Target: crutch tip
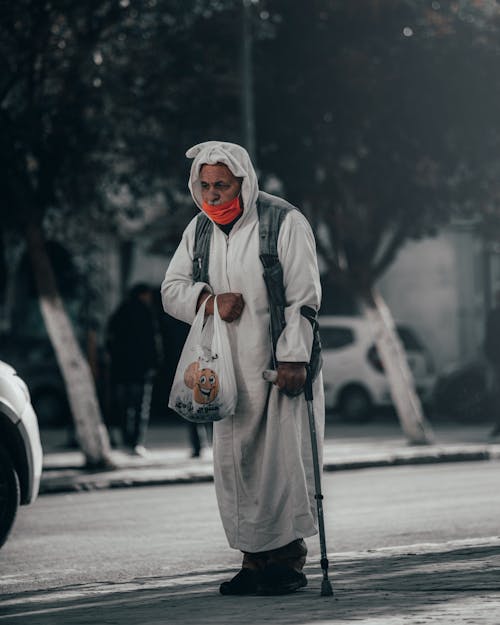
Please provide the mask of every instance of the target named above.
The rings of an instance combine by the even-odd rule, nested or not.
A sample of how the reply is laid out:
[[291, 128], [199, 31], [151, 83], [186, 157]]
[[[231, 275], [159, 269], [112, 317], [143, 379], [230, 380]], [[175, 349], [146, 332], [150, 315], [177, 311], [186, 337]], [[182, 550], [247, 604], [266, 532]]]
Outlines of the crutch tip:
[[329, 580], [323, 580], [321, 586], [321, 596], [333, 596], [333, 590], [331, 584]]

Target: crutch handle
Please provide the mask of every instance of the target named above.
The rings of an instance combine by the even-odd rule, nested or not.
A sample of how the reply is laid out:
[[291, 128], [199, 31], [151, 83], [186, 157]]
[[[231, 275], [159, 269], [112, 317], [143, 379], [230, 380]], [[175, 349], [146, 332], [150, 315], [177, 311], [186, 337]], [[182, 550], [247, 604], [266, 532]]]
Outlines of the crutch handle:
[[276, 370], [265, 370], [262, 374], [264, 380], [271, 383], [275, 383], [277, 379], [278, 375]]

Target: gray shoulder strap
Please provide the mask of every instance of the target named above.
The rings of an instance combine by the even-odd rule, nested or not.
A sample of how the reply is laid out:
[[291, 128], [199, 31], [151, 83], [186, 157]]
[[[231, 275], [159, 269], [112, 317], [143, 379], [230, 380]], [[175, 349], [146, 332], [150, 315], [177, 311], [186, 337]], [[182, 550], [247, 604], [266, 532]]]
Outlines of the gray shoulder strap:
[[259, 223], [260, 249], [260, 258], [262, 263], [265, 268], [278, 262], [278, 238], [281, 225], [288, 212], [294, 208], [286, 202], [279, 202], [278, 198], [274, 198], [272, 202], [267, 198], [267, 194], [260, 192], [257, 204]]
[[209, 283], [208, 275], [209, 263], [209, 254], [211, 237], [213, 229], [213, 224], [205, 214], [200, 212], [197, 218], [193, 254], [193, 261], [192, 278], [193, 282], [200, 282]]
[[275, 352], [278, 339], [286, 324], [284, 312], [286, 305], [286, 299], [283, 278], [283, 272], [278, 253], [278, 238], [281, 225], [286, 215], [293, 207], [285, 202], [280, 202], [278, 198], [268, 198], [267, 194], [260, 192], [257, 205], [259, 224], [260, 249], [259, 254], [263, 269], [263, 276], [268, 295], [270, 318], [270, 332], [272, 340], [274, 366], [277, 367]]
[[[274, 366], [277, 366], [275, 350], [278, 340], [286, 324], [284, 311], [287, 304], [283, 276], [283, 271], [278, 254], [278, 238], [281, 225], [289, 211], [296, 209], [292, 205], [278, 198], [268, 196], [260, 192], [257, 206], [259, 218], [260, 252], [260, 259], [264, 269], [263, 276], [267, 289], [269, 302], [270, 320], [270, 332], [272, 340]], [[316, 378], [322, 366], [321, 345], [316, 311], [308, 306], [301, 306], [301, 314], [311, 322], [313, 333], [313, 341], [311, 357], [309, 368], [312, 381]]]

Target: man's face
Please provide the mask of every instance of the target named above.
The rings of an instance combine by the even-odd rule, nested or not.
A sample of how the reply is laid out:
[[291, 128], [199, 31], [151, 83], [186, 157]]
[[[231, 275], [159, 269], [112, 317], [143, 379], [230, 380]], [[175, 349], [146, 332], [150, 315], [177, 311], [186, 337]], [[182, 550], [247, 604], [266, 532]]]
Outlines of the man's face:
[[240, 193], [241, 185], [241, 179], [235, 177], [226, 165], [220, 164], [211, 165], [206, 164], [201, 167], [200, 174], [201, 193], [203, 201], [214, 206], [228, 202], [234, 199]]

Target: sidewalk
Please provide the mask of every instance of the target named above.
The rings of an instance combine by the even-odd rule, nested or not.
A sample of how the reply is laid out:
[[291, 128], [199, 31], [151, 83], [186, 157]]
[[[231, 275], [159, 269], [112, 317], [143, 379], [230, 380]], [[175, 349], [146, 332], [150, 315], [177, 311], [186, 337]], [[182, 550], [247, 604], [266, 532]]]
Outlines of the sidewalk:
[[[181, 422], [162, 426], [155, 424], [149, 429], [147, 446], [150, 452], [147, 458], [135, 457], [120, 449], [114, 449], [111, 456], [117, 468], [100, 472], [85, 470], [82, 452], [63, 449], [67, 437], [64, 430], [45, 430], [41, 432], [44, 451], [44, 465], [40, 489], [40, 494], [111, 488], [143, 486], [209, 481], [213, 480], [212, 456], [210, 448], [205, 448], [200, 458], [191, 458], [186, 425]], [[327, 423], [324, 451], [324, 471], [331, 471], [414, 464], [469, 461], [482, 461], [500, 459], [500, 438], [493, 441], [488, 439], [491, 424], [467, 426], [450, 422], [433, 424], [436, 439], [434, 444], [426, 446], [408, 446], [397, 421], [383, 421], [362, 425], [349, 425], [333, 422]]]
[[146, 623], [150, 625], [163, 625], [167, 622], [178, 625], [253, 625], [258, 622], [279, 625], [347, 625], [355, 622], [359, 625], [498, 625], [500, 606], [498, 579], [500, 572], [500, 540], [497, 536], [478, 539], [456, 540], [443, 543], [419, 544], [382, 548], [359, 552], [330, 553], [330, 577], [335, 597], [320, 597], [321, 575], [318, 563], [311, 560], [305, 570], [309, 580], [308, 586], [296, 593], [282, 597], [229, 597], [218, 594], [218, 586], [234, 572], [223, 567], [212, 566], [173, 575], [158, 574], [150, 577], [134, 578], [112, 583], [95, 582], [39, 591], [35, 593], [5, 594], [0, 601], [0, 624], [36, 623], [42, 625], [104, 623]]

